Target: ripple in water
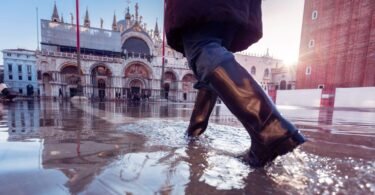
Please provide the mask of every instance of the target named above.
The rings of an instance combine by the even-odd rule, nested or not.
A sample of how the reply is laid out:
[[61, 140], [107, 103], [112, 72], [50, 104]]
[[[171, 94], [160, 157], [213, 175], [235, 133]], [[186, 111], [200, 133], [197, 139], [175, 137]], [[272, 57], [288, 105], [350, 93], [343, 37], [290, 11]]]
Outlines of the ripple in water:
[[[278, 158], [271, 164], [264, 169], [265, 173], [268, 178], [262, 180], [262, 175], [237, 158], [237, 156], [247, 150], [250, 146], [251, 141], [246, 131], [242, 128], [214, 124], [210, 124], [206, 132], [197, 140], [192, 144], [184, 136], [185, 130], [188, 125], [186, 121], [179, 121], [153, 119], [149, 120], [143, 120], [123, 126], [118, 130], [139, 134], [146, 138], [146, 146], [152, 148], [162, 148], [173, 151], [168, 158], [175, 159], [166, 161], [167, 157], [163, 157], [163, 161], [156, 161], [164, 166], [174, 164], [177, 157], [177, 162], [188, 166], [188, 172], [185, 181], [190, 182], [195, 179], [219, 190], [233, 190], [238, 189], [244, 193], [254, 187], [251, 183], [258, 179], [261, 184], [258, 190], [266, 192], [276, 192], [285, 191], [298, 194], [302, 192], [309, 194], [335, 194], [339, 193], [350, 194], [356, 194], [366, 192], [375, 193], [375, 163], [372, 161], [367, 161], [348, 157], [334, 158], [321, 156], [303, 151], [303, 147], [293, 152]], [[275, 182], [271, 186], [270, 182]], [[180, 170], [175, 169], [176, 173]], [[155, 164], [152, 166], [159, 166]]]

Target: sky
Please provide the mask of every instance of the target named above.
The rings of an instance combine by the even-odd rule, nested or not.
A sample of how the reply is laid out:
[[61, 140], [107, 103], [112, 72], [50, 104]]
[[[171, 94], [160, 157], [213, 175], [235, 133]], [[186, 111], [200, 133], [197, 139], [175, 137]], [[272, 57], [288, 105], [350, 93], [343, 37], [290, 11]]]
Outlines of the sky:
[[[298, 58], [303, 12], [304, 0], [263, 0], [262, 10], [263, 12], [263, 38], [257, 43], [251, 46], [246, 52], [260, 54], [265, 54], [268, 48], [270, 54], [274, 57], [283, 60], [287, 64], [292, 64], [297, 62]], [[37, 19], [36, 8], [38, 8], [38, 13], [39, 19], [50, 19], [52, 14], [54, 3], [56, 2], [60, 17], [63, 15], [65, 22], [70, 22], [70, 13], [75, 14], [75, 0], [1, 0], [0, 13], [0, 23], [1, 27], [0, 34], [0, 50], [7, 49], [23, 48], [34, 50], [37, 48]], [[129, 1], [130, 3], [130, 10], [133, 14], [135, 2], [139, 4], [139, 12], [143, 17], [143, 21], [147, 23], [147, 28], [154, 28], [156, 20], [158, 20], [160, 28], [163, 24], [163, 0], [80, 0], [80, 16], [82, 24], [86, 8], [88, 8], [92, 27], [100, 27], [100, 18], [104, 19], [104, 28], [111, 29], [113, 14], [116, 13], [118, 20], [123, 19]], [[3, 56], [0, 52], [0, 64], [3, 64]]]

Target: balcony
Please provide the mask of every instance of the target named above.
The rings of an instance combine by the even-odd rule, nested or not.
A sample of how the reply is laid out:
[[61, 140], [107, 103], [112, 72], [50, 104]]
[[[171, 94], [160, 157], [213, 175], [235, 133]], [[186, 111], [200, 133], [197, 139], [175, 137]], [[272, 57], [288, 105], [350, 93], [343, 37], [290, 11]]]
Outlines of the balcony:
[[[89, 55], [81, 54], [81, 59], [84, 60], [97, 61], [113, 63], [122, 63], [124, 59], [120, 58], [112, 57], [101, 56]], [[77, 54], [75, 53], [60, 52], [46, 51], [37, 51], [37, 55], [52, 57], [62, 58], [73, 59], [77, 59]]]

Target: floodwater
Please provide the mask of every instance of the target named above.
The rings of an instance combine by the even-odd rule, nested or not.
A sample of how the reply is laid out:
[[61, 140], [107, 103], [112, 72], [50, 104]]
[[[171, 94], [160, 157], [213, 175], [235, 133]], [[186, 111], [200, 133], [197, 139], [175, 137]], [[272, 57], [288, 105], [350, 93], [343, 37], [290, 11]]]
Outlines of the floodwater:
[[175, 104], [166, 102], [133, 104], [111, 102], [103, 103], [86, 103], [54, 102], [50, 101], [34, 102], [19, 101], [0, 105], [0, 194], [132, 194], [375, 194], [375, 110], [367, 109], [321, 109], [290, 107], [279, 107], [282, 113], [299, 127], [309, 141], [293, 152], [278, 158], [264, 169], [253, 169], [238, 158], [251, 144], [250, 138], [242, 127], [223, 105], [215, 107], [206, 133], [198, 140], [188, 141], [184, 136], [193, 104]]

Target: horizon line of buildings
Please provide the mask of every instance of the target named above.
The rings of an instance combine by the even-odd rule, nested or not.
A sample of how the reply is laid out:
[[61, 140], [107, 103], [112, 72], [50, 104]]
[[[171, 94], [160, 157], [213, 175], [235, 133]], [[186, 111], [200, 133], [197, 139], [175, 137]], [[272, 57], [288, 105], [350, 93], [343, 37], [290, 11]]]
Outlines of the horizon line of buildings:
[[[328, 98], [335, 95], [335, 88], [342, 87], [358, 87], [375, 86], [375, 28], [374, 21], [375, 1], [367, 0], [346, 1], [339, 3], [333, 1], [313, 0], [305, 0], [298, 67], [287, 67], [279, 60], [272, 58], [268, 52], [262, 56], [252, 56], [242, 52], [234, 54], [236, 58], [271, 96], [278, 89], [310, 89], [321, 88]], [[195, 79], [183, 55], [166, 46], [165, 59], [164, 83], [161, 85], [162, 55], [162, 40], [157, 21], [153, 29], [147, 29], [139, 14], [139, 5], [135, 4], [135, 13], [131, 14], [128, 6], [124, 19], [118, 20], [114, 14], [112, 29], [95, 28], [90, 26], [90, 17], [87, 9], [81, 29], [82, 76], [84, 95], [88, 97], [100, 97], [106, 99], [114, 99], [120, 97], [130, 98], [133, 94], [141, 94], [154, 97], [159, 96], [161, 90], [166, 91], [169, 99], [191, 101], [195, 100], [196, 90], [192, 88]], [[75, 95], [77, 86], [76, 45], [76, 25], [66, 23], [59, 16], [56, 3], [50, 20], [41, 19], [41, 49], [34, 51], [19, 49], [9, 49], [3, 50], [4, 63], [4, 81], [24, 95], [51, 97]]]
[[[21, 94], [27, 96], [54, 97], [73, 97], [77, 91], [78, 73], [81, 73], [80, 79], [82, 82], [84, 95], [89, 98], [114, 99], [122, 97], [131, 98], [135, 94], [150, 97], [160, 98], [161, 90], [165, 91], [165, 98], [176, 101], [194, 101], [197, 91], [192, 87], [196, 80], [186, 60], [181, 53], [176, 52], [167, 45], [165, 49], [165, 60], [164, 83], [161, 85], [162, 59], [162, 40], [157, 21], [153, 29], [148, 29], [139, 16], [139, 5], [135, 4], [135, 13], [131, 14], [128, 6], [125, 18], [118, 20], [114, 14], [112, 29], [107, 29], [91, 27], [88, 10], [86, 10], [83, 24], [80, 28], [81, 40], [81, 71], [77, 72], [76, 56], [76, 26], [65, 22], [59, 16], [56, 3], [50, 20], [41, 19], [41, 49], [35, 51], [23, 49], [3, 49], [4, 67], [4, 82]], [[284, 66], [281, 61], [271, 57], [268, 52], [262, 56], [252, 56], [241, 53], [235, 54], [236, 59], [251, 73], [265, 90], [284, 89], [294, 89], [295, 83], [295, 69]]]

